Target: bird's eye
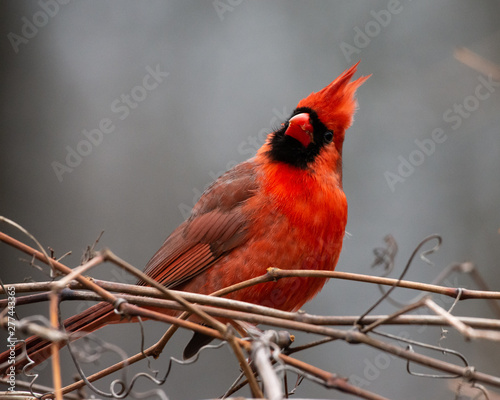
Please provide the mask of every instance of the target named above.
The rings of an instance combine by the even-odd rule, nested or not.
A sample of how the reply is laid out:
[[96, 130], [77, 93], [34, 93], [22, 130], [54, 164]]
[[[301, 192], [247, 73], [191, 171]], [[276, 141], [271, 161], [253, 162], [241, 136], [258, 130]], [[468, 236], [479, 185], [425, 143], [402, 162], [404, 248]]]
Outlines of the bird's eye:
[[324, 139], [326, 143], [331, 143], [333, 139], [333, 132], [331, 131], [326, 131], [324, 135]]

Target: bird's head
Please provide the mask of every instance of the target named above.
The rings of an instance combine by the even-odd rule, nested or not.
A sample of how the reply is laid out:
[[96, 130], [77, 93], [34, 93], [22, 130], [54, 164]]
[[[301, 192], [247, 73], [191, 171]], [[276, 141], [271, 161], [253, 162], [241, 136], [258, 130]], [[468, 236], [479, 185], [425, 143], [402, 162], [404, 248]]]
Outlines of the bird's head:
[[313, 164], [323, 163], [328, 168], [337, 171], [341, 166], [341, 155], [345, 132], [351, 125], [357, 106], [355, 95], [356, 89], [370, 77], [368, 76], [359, 78], [353, 81], [350, 80], [354, 74], [359, 63], [357, 63], [344, 72], [330, 84], [318, 92], [312, 94], [300, 101], [290, 117], [283, 125], [281, 129], [269, 135], [266, 150], [268, 155], [272, 161], [281, 162], [303, 169], [314, 168]]

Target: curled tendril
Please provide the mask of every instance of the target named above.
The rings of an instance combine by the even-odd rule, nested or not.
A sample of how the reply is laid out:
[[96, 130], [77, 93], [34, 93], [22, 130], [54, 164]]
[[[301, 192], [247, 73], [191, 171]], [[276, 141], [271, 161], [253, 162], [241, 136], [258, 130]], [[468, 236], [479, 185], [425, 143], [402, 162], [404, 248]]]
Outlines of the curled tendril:
[[[442, 242], [442, 237], [436, 234], [434, 234], [427, 237], [420, 242], [416, 247], [412, 253], [403, 271], [397, 280], [390, 289], [383, 294], [368, 310], [359, 317], [355, 324], [357, 326], [363, 325], [362, 319], [371, 312], [389, 296], [399, 283], [404, 277], [409, 269], [416, 255], [421, 251], [422, 247], [428, 243], [433, 240], [437, 240], [437, 244], [433, 247], [421, 253], [420, 257], [424, 260], [428, 260], [426, 256], [435, 252], [438, 250]], [[386, 242], [391, 243], [396, 241], [391, 236], [388, 240], [386, 236]]]
[[174, 358], [176, 357], [171, 357], [170, 360], [177, 363], [178, 364], [183, 365], [187, 365], [192, 364], [198, 361], [200, 355], [204, 350], [211, 349], [216, 349], [220, 348], [226, 344], [228, 343], [225, 341], [221, 341], [220, 343], [216, 344], [208, 344], [200, 348], [197, 353], [190, 358], [185, 360], [181, 360]]
[[[413, 376], [419, 377], [423, 377], [439, 379], [453, 379], [460, 378], [461, 375], [451, 374], [435, 374], [421, 373], [415, 372], [410, 370], [411, 361], [407, 360], [406, 368], [408, 373]], [[467, 364], [467, 361], [464, 356], [460, 353], [456, 351], [450, 349], [446, 349], [436, 346], [426, 345], [425, 347], [427, 348], [441, 351], [445, 355], [449, 353], [456, 356], [460, 358]], [[408, 344], [407, 349], [411, 352], [415, 352], [412, 346]], [[468, 365], [465, 366], [468, 367]]]
[[[467, 359], [463, 354], [455, 350], [432, 345], [425, 343], [402, 337], [390, 334], [386, 332], [372, 331], [375, 334], [395, 340], [409, 344], [407, 345], [407, 350], [414, 352], [412, 345], [438, 352], [442, 353], [444, 355], [450, 354], [460, 359], [464, 364], [464, 368], [471, 368]], [[414, 372], [410, 370], [410, 360], [407, 360], [407, 372], [411, 375], [421, 377], [425, 377], [445, 379], [451, 379], [460, 378], [462, 375], [456, 375], [430, 374], [420, 373]]]
[[481, 392], [476, 396], [472, 399], [474, 400], [478, 400], [479, 396], [483, 395], [486, 400], [490, 400], [490, 398], [488, 394], [488, 392], [484, 386], [479, 384], [475, 382], [472, 383], [472, 388], [476, 389]]
[[[21, 343], [21, 353], [19, 356], [19, 360], [25, 360], [28, 362], [22, 367], [21, 373], [30, 380], [28, 387], [31, 395], [39, 399], [44, 397], [42, 395], [35, 393], [33, 387], [40, 374], [28, 372], [31, 367], [35, 366], [35, 362], [30, 358], [27, 351], [26, 342], [24, 339], [20, 339], [16, 342]], [[27, 317], [22, 320], [23, 324], [28, 324], [32, 323], [37, 322], [46, 327], [51, 327], [50, 321], [46, 318], [42, 316], [37, 315], [33, 316]]]
[[[116, 379], [111, 382], [109, 392], [104, 391], [99, 389], [88, 380], [80, 365], [80, 361], [87, 362], [93, 362], [100, 358], [103, 353], [108, 352], [112, 352], [118, 354], [122, 361], [126, 361], [128, 356], [120, 347], [104, 341], [96, 336], [92, 334], [81, 333], [76, 335], [84, 336], [84, 343], [86, 346], [83, 351], [78, 352], [72, 344], [68, 340], [67, 346], [76, 368], [81, 378], [89, 388], [100, 396], [117, 399], [122, 399], [129, 397], [141, 399], [152, 395], [153, 394], [157, 395], [163, 400], [169, 400], [163, 390], [157, 389], [143, 393], [133, 392], [133, 388], [137, 380], [142, 377], [147, 379], [157, 385], [162, 385], [166, 380], [172, 368], [170, 363], [164, 378], [157, 379], [158, 371], [154, 371], [152, 375], [142, 372], [138, 373], [131, 378], [127, 385], [127, 364], [124, 365], [121, 379]], [[144, 329], [142, 319], [138, 319], [141, 335], [141, 351], [144, 355]], [[91, 341], [97, 344], [97, 348], [93, 350], [88, 344]], [[72, 340], [74, 340], [75, 333], [72, 334]], [[148, 367], [150, 365], [148, 358]], [[61, 326], [63, 326], [62, 322], [60, 321]]]

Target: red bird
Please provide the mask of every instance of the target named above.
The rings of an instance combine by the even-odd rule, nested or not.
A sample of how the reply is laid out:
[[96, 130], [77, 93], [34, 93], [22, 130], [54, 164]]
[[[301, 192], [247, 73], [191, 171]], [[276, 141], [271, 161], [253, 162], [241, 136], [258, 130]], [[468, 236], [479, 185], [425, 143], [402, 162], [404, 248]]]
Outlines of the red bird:
[[[217, 179], [204, 193], [193, 209], [190, 217], [171, 234], [145, 267], [144, 273], [170, 289], [208, 294], [239, 282], [265, 274], [268, 268], [334, 270], [341, 251], [347, 218], [347, 202], [342, 187], [342, 149], [345, 132], [351, 125], [356, 108], [355, 91], [369, 77], [363, 77], [351, 82], [357, 64], [347, 70], [324, 89], [301, 100], [290, 117], [279, 130], [272, 132], [254, 157], [236, 166]], [[290, 278], [261, 284], [232, 293], [226, 297], [288, 311], [296, 311], [317, 294], [327, 279], [309, 278]], [[91, 332], [111, 323], [128, 322], [113, 312], [113, 305], [102, 302], [65, 321], [65, 329], [71, 332]], [[27, 339], [28, 354], [37, 364], [50, 355], [49, 342], [36, 337]], [[184, 352], [185, 357], [192, 356], [207, 340], [196, 334]], [[0, 357], [0, 363], [6, 362], [7, 356], [5, 352]], [[163, 310], [171, 314], [176, 312]]]

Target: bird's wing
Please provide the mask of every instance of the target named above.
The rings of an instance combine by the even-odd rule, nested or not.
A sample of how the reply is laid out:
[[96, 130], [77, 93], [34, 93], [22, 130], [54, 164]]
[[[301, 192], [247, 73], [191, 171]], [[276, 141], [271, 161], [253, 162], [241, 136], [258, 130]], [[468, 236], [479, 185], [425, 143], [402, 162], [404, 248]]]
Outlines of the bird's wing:
[[[191, 216], [170, 235], [146, 266], [144, 272], [153, 279], [167, 287], [172, 288], [184, 283], [208, 268], [223, 255], [244, 243], [247, 239], [247, 232], [248, 216], [242, 212], [242, 204], [251, 197], [255, 195], [258, 185], [256, 177], [256, 165], [253, 159], [238, 165], [223, 175], [210, 186], [204, 193], [193, 209]], [[139, 284], [145, 284], [142, 280]]]

